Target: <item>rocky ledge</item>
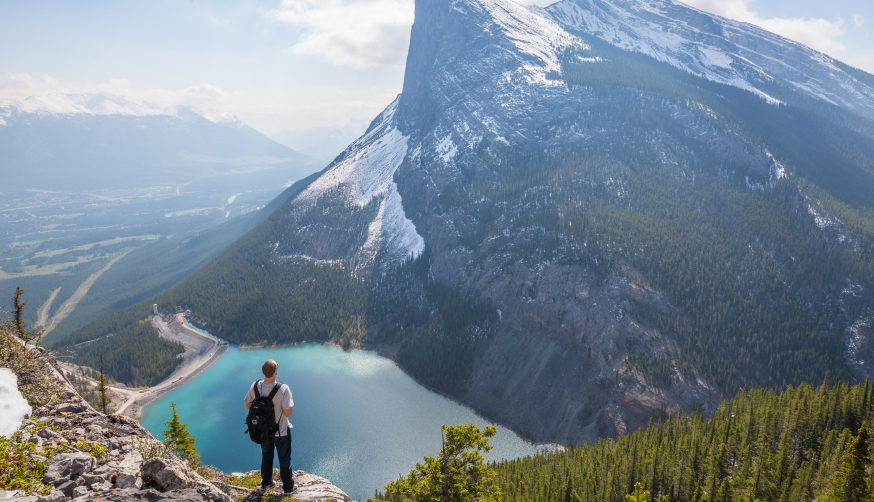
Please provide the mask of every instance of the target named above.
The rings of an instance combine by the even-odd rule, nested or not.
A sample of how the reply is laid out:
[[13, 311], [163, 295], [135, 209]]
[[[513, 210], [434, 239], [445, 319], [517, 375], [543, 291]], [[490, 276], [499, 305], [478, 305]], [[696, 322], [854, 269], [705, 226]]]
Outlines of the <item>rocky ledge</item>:
[[[34, 444], [32, 459], [47, 464], [48, 468], [41, 482], [52, 487], [49, 495], [28, 494], [23, 491], [0, 491], [0, 499], [16, 502], [60, 502], [70, 500], [78, 502], [150, 501], [220, 502], [278, 500], [277, 494], [260, 492], [252, 487], [257, 471], [241, 475], [227, 475], [209, 467], [192, 468], [188, 463], [174, 456], [153, 436], [136, 421], [125, 416], [104, 414], [97, 411], [68, 387], [60, 396], [65, 402], [55, 406], [47, 405], [37, 409], [23, 420], [19, 431], [12, 436], [12, 441]], [[325, 479], [302, 471], [294, 471], [296, 489], [288, 500], [303, 502], [351, 502], [351, 498]], [[247, 487], [233, 484], [239, 480], [249, 481]], [[255, 486], [261, 483], [259, 474]]]

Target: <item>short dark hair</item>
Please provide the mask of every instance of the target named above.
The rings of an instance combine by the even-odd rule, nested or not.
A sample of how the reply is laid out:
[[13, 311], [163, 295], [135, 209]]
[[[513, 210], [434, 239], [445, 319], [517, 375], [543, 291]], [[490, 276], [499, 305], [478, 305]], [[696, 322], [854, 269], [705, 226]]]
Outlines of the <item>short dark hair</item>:
[[277, 371], [278, 365], [276, 361], [271, 359], [266, 361], [262, 366], [262, 372], [265, 377], [269, 378], [275, 375]]

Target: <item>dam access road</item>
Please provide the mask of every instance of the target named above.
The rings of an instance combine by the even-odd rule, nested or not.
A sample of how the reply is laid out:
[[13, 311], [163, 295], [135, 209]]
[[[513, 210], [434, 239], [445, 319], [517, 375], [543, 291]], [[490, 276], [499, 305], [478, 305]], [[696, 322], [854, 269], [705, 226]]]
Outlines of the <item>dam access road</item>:
[[[217, 338], [194, 329], [185, 323], [185, 313], [178, 313], [165, 318], [159, 314], [153, 317], [161, 337], [181, 343], [185, 348], [183, 363], [167, 378], [160, 383], [148, 389], [140, 389], [124, 387], [111, 387], [112, 390], [126, 396], [126, 401], [115, 413], [124, 415], [139, 419], [143, 408], [167, 393], [184, 385], [204, 371], [217, 361], [228, 347], [227, 343]], [[135, 402], [138, 408], [132, 408]]]

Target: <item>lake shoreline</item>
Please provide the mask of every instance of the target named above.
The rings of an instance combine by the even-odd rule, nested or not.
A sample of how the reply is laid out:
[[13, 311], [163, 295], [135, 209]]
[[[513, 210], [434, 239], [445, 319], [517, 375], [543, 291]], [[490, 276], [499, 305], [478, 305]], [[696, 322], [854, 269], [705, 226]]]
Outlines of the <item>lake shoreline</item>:
[[295, 467], [330, 479], [355, 499], [363, 500], [429, 455], [440, 451], [442, 425], [476, 424], [480, 427], [497, 426], [498, 432], [492, 442], [495, 449], [486, 456], [494, 461], [524, 457], [555, 448], [536, 445], [452, 399], [426, 388], [411, 378], [392, 361], [370, 349], [345, 351], [329, 344], [310, 343], [261, 351], [238, 349], [233, 345], [210, 370], [188, 384], [147, 407], [144, 411], [143, 426], [154, 433], [160, 433], [171, 414], [170, 403], [175, 401], [178, 414], [197, 438], [197, 446], [202, 460], [226, 472], [246, 472], [259, 464], [260, 452], [243, 433], [245, 412], [240, 401], [252, 381], [258, 378], [263, 360], [274, 358], [280, 365], [279, 380], [291, 384], [295, 405], [293, 416], [293, 462]]
[[[340, 349], [346, 352], [363, 351], [373, 352], [379, 356], [390, 361], [418, 385], [431, 392], [450, 400], [454, 403], [467, 409], [482, 419], [495, 425], [503, 427], [511, 431], [524, 441], [536, 447], [567, 447], [553, 443], [539, 443], [524, 435], [507, 424], [493, 418], [487, 417], [467, 403], [461, 401], [455, 397], [426, 385], [411, 374], [394, 359], [392, 351], [385, 346], [367, 345], [362, 347], [346, 348], [332, 342], [310, 340], [285, 344], [250, 344], [240, 345], [228, 340], [239, 350], [275, 349], [291, 347], [298, 347], [312, 344], [325, 346]], [[162, 391], [157, 395], [148, 400], [147, 404], [140, 403], [138, 414], [142, 418], [142, 409], [170, 391], [180, 388], [214, 364], [222, 354], [197, 370], [196, 374], [185, 378], [177, 385]], [[205, 328], [198, 325], [197, 321], [189, 317], [184, 320], [195, 328], [216, 338], [221, 339]], [[162, 385], [173, 377], [172, 375], [158, 385]]]
[[129, 397], [115, 413], [119, 415], [125, 415], [138, 420], [142, 418], [144, 409], [168, 393], [181, 388], [215, 364], [228, 349], [228, 344], [210, 334], [199, 333], [185, 324], [184, 314], [178, 314], [165, 321], [162, 316], [155, 316], [153, 321], [158, 329], [160, 336], [183, 344], [186, 348], [184, 361], [166, 378], [157, 384], [145, 390], [122, 387], [110, 387], [113, 390]]

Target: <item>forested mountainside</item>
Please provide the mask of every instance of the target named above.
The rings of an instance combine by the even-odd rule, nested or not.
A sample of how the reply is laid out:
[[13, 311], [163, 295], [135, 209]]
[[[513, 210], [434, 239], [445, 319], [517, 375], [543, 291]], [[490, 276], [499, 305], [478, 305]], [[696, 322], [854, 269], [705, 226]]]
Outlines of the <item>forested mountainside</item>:
[[[623, 433], [682, 408], [712, 411], [724, 395], [757, 385], [776, 389], [834, 377], [864, 379], [874, 361], [871, 321], [874, 277], [874, 124], [867, 116], [873, 91], [862, 74], [797, 44], [746, 25], [726, 21], [695, 10], [730, 39], [742, 31], [749, 40], [767, 36], [768, 51], [789, 54], [778, 73], [762, 66], [752, 74], [737, 59], [751, 60], [755, 46], [719, 45], [724, 57], [689, 59], [716, 69], [703, 73], [661, 50], [691, 51], [696, 45], [667, 21], [674, 8], [635, 21], [629, 9], [615, 22], [673, 34], [669, 37], [649, 36], [647, 53], [559, 12], [586, 10], [584, 2], [565, 0], [545, 12], [502, 0], [417, 1], [403, 93], [315, 180], [252, 231], [153, 302], [190, 309], [199, 325], [239, 343], [266, 344], [319, 340], [374, 347], [392, 355], [414, 377], [537, 440], [570, 444]], [[148, 315], [150, 302], [117, 314], [113, 326], [133, 326]], [[69, 344], [104, 336], [108, 328], [104, 319], [70, 335]], [[792, 80], [813, 61], [830, 72]], [[599, 2], [637, 7], [651, 13], [658, 2]]]
[[[870, 493], [871, 476], [859, 451], [868, 451], [868, 463], [872, 460], [870, 438], [859, 439], [860, 428], [870, 429], [873, 416], [870, 382], [854, 385], [836, 382], [815, 387], [808, 384], [786, 389], [781, 393], [759, 389], [743, 392], [723, 402], [711, 416], [705, 418], [699, 412], [674, 414], [616, 439], [603, 439], [594, 444], [491, 464], [497, 475], [495, 480], [507, 501], [553, 502], [564, 501], [602, 502], [624, 502], [638, 482], [651, 494], [649, 500], [730, 502], [735, 501], [807, 501], [858, 500], [858, 493]], [[378, 500], [398, 500], [389, 494], [380, 494]], [[846, 494], [855, 487], [856, 494]]]

